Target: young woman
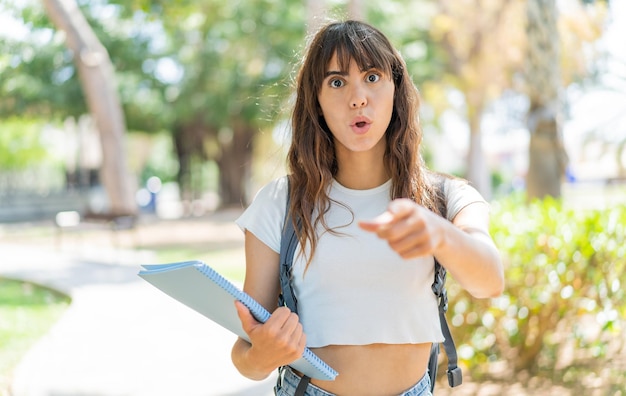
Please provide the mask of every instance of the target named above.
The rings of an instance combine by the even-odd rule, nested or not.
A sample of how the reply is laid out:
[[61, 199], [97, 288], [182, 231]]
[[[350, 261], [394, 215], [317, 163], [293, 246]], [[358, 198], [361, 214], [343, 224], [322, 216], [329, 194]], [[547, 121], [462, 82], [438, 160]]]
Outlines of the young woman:
[[[237, 222], [245, 232], [246, 270], [244, 290], [274, 314], [265, 324], [258, 323], [241, 303], [236, 306], [250, 343], [238, 338], [231, 353], [234, 364], [245, 377], [262, 380], [279, 367], [300, 358], [306, 345], [339, 373], [334, 381], [311, 380], [305, 395], [430, 395], [430, 385], [427, 368], [432, 343], [443, 341], [436, 300], [431, 288], [434, 275], [434, 256], [464, 288], [477, 297], [496, 297], [503, 289], [503, 271], [498, 252], [488, 232], [488, 205], [475, 189], [460, 180], [446, 177], [442, 188], [437, 188], [439, 178], [425, 168], [419, 153], [421, 141], [418, 93], [407, 72], [403, 59], [381, 32], [369, 25], [355, 20], [328, 24], [313, 37], [297, 78], [297, 96], [292, 118], [292, 140], [288, 156], [290, 187], [290, 213], [302, 222], [298, 234], [300, 244], [294, 259], [291, 281], [298, 301], [298, 316], [285, 307], [276, 308], [279, 292], [279, 250], [287, 199], [287, 176], [266, 185]], [[293, 395], [302, 375], [288, 367], [279, 380], [277, 395]], [[438, 191], [446, 203], [447, 213], [437, 214]]]

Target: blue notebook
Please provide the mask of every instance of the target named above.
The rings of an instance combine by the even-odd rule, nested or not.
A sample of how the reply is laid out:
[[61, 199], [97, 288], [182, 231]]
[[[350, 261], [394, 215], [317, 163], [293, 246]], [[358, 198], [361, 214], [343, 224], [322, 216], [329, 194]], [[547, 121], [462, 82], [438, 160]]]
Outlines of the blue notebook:
[[[258, 321], [264, 323], [269, 319], [270, 313], [249, 295], [241, 290], [202, 261], [189, 261], [167, 264], [143, 265], [144, 270], [140, 271], [138, 275], [162, 291], [242, 338], [250, 341], [243, 329], [235, 308], [234, 301], [239, 300], [247, 307]], [[325, 363], [310, 350], [306, 347], [303, 356], [289, 365], [311, 378], [325, 380], [334, 380], [338, 373]]]

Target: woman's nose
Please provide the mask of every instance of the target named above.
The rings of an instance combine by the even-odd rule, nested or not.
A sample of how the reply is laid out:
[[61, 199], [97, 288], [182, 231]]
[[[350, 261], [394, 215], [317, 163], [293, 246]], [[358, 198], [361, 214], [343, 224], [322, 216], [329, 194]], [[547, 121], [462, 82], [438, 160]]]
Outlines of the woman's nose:
[[363, 107], [367, 105], [367, 100], [366, 96], [365, 91], [363, 88], [359, 87], [355, 87], [353, 91], [352, 96], [350, 103], [350, 104], [352, 108], [358, 108]]

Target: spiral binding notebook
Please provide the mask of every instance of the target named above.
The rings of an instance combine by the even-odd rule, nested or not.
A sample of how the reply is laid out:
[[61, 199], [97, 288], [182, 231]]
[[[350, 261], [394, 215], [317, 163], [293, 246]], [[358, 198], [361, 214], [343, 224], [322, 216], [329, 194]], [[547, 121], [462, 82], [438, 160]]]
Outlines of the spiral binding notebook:
[[[239, 336], [244, 339], [249, 340], [243, 329], [235, 308], [234, 301], [239, 300], [247, 307], [258, 321], [263, 323], [269, 319], [270, 313], [249, 295], [241, 290], [202, 261], [187, 261], [167, 264], [141, 265], [145, 269], [140, 271], [138, 275], [165, 293]], [[306, 347], [303, 356], [289, 365], [309, 377], [324, 380], [334, 380], [338, 373], [325, 363], [310, 350]]]

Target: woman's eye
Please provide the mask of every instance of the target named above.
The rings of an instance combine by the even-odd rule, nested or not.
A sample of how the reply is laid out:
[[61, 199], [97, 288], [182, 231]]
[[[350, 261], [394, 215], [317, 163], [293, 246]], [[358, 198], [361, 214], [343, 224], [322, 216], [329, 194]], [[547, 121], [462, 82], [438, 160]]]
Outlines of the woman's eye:
[[342, 81], [338, 79], [334, 79], [330, 81], [330, 86], [334, 88], [341, 88], [339, 87], [343, 86], [343, 81]]
[[379, 81], [380, 77], [380, 75], [375, 73], [370, 73], [372, 74], [368, 74], [367, 77], [366, 76], [368, 82], [375, 82]]

